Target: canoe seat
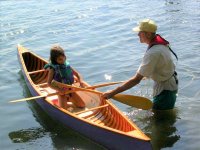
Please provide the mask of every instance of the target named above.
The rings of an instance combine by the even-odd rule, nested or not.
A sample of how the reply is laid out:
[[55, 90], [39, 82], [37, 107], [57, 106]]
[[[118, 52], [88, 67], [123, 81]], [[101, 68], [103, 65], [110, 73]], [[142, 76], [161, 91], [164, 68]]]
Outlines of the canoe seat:
[[74, 113], [74, 114], [79, 116], [80, 117], [84, 117], [88, 115], [90, 115], [94, 112], [92, 111], [95, 110], [107, 107], [110, 105], [108, 104], [104, 104], [106, 105], [100, 105], [102, 106], [95, 107], [81, 111]]

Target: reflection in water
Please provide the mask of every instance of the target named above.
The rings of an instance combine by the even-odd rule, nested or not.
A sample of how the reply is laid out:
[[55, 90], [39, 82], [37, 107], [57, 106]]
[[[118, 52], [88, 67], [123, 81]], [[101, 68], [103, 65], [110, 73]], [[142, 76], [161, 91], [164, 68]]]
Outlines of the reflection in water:
[[[65, 127], [57, 122], [51, 119], [40, 107], [34, 100], [32, 101], [27, 101], [28, 105], [32, 112], [34, 117], [35, 117], [36, 121], [40, 123], [41, 127], [32, 127], [27, 129], [23, 129], [16, 131], [14, 131], [10, 132], [8, 136], [9, 136], [13, 143], [19, 143], [34, 142], [36, 143], [38, 139], [45, 137], [48, 139], [51, 138], [53, 146], [56, 149], [66, 149], [64, 150], [71, 149], [77, 149], [82, 150], [80, 149], [95, 150], [102, 150], [106, 149], [84, 137], [78, 133], [74, 131], [69, 128]], [[24, 91], [23, 93], [25, 97], [30, 97], [31, 95], [26, 85], [22, 75], [21, 71], [19, 72], [20, 76], [20, 79], [18, 79]]]
[[154, 150], [159, 150], [163, 148], [170, 147], [171, 147], [180, 139], [180, 135], [177, 135], [176, 131], [177, 131], [175, 124], [178, 118], [178, 112], [176, 109], [165, 111], [146, 111], [148, 112], [141, 110], [134, 110], [128, 109], [131, 110], [129, 113], [124, 113], [139, 126], [141, 130], [151, 138], [151, 142]]
[[45, 132], [47, 132], [42, 128], [30, 128], [28, 129], [23, 129], [18, 131], [14, 131], [9, 133], [9, 137], [12, 141], [14, 143], [21, 143], [30, 142], [42, 137], [45, 136]]
[[150, 135], [152, 140], [152, 144], [155, 150], [159, 150], [159, 149], [167, 147], [171, 147], [180, 139], [180, 135], [177, 135], [176, 133], [177, 129], [176, 128], [175, 123], [177, 119], [177, 111], [175, 108], [174, 110], [164, 111], [154, 111], [154, 115], [151, 118], [150, 126], [151, 130], [151, 135]]

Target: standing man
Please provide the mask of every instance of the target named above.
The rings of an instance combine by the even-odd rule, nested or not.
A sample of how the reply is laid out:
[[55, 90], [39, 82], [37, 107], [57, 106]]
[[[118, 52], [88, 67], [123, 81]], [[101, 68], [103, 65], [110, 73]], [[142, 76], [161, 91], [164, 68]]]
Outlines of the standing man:
[[110, 98], [117, 94], [129, 89], [134, 86], [138, 84], [145, 77], [150, 78], [154, 81], [153, 92], [153, 109], [160, 110], [164, 110], [173, 109], [175, 104], [177, 91], [178, 89], [178, 83], [177, 74], [175, 71], [175, 66], [173, 62], [172, 56], [171, 54], [175, 55], [178, 61], [178, 59], [177, 55], [173, 52], [169, 46], [169, 42], [164, 39], [160, 35], [156, 34], [157, 26], [154, 21], [153, 21], [149, 19], [145, 19], [140, 22], [140, 23], [138, 27], [133, 28], [133, 31], [138, 32], [138, 35], [140, 39], [140, 42], [148, 45], [148, 47], [145, 54], [144, 55], [142, 62], [135, 75], [122, 85], [111, 91], [107, 92], [103, 94], [103, 97], [108, 98]]

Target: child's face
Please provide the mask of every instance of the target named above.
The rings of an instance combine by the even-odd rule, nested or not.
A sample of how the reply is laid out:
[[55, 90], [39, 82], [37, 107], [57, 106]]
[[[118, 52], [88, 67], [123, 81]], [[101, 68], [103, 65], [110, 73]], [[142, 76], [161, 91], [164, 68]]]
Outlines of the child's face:
[[60, 64], [64, 64], [66, 59], [66, 57], [64, 56], [58, 56], [56, 60], [57, 63]]

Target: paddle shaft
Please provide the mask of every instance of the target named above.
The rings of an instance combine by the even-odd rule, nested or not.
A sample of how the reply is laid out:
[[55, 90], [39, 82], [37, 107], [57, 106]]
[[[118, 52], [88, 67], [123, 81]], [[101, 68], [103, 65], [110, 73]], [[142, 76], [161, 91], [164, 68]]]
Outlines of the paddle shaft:
[[113, 82], [100, 84], [95, 85], [88, 87], [85, 88], [87, 89], [93, 89], [102, 87], [107, 86], [118, 84], [125, 82], [126, 81], [120, 81], [118, 82]]
[[[15, 100], [9, 101], [9, 103], [12, 103], [26, 101], [33, 100], [46, 97], [57, 95], [59, 95], [59, 93], [57, 92], [53, 93], [50, 93], [52, 94], [38, 96], [26, 98]], [[64, 94], [68, 94], [71, 93], [76, 91], [68, 91]]]
[[[19, 102], [33, 100], [46, 97], [56, 95], [60, 93], [55, 92], [57, 93], [50, 93], [52, 94], [38, 96], [26, 98], [21, 99], [17, 100], [13, 100], [9, 102], [11, 103]], [[93, 89], [106, 86], [117, 84], [122, 83], [125, 81], [120, 81], [118, 82], [113, 82], [100, 84], [88, 87], [85, 89]], [[66, 94], [73, 92], [76, 92], [74, 91], [68, 91]]]
[[[15, 100], [9, 101], [9, 103], [12, 103], [26, 101], [33, 100], [46, 97], [50, 96], [59, 95], [59, 93], [57, 92], [53, 93], [50, 93], [52, 94], [38, 96], [26, 98]], [[75, 88], [76, 88], [76, 92], [77, 90], [80, 91], [87, 91], [99, 94], [103, 94], [100, 92], [88, 89], [80, 88], [74, 86], [70, 86], [68, 87]], [[74, 92], [75, 92], [75, 90], [71, 91], [68, 91], [64, 94], [68, 94]]]
[[[144, 97], [129, 95], [121, 94], [117, 94], [111, 98], [117, 101], [125, 104], [131, 106], [142, 109], [147, 110], [152, 108], [152, 102], [148, 99]], [[78, 91], [85, 91], [98, 94], [102, 95], [103, 93], [98, 91], [82, 88], [65, 84], [61, 83], [58, 82], [53, 80], [52, 83], [55, 86], [60, 86], [68, 88], [72, 88], [74, 90], [68, 91], [64, 94], [67, 94]], [[32, 100], [46, 97], [60, 94], [57, 92], [55, 93], [50, 93], [52, 94], [38, 96], [27, 98], [16, 100], [10, 101], [10, 103], [12, 103], [24, 101]]]

